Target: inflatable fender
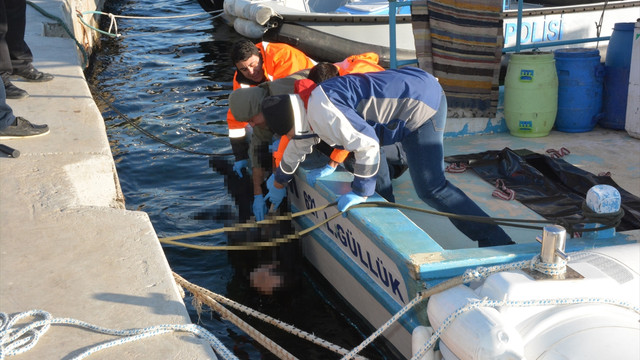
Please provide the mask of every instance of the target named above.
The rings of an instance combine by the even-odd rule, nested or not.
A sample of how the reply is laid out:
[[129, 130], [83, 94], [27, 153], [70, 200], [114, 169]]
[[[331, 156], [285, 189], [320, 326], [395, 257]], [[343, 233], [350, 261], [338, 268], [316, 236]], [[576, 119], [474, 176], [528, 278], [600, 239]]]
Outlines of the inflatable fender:
[[[461, 360], [470, 359], [484, 359], [488, 360], [503, 359], [524, 359], [524, 341], [514, 326], [506, 322], [497, 309], [486, 307], [481, 307], [460, 314], [453, 320], [440, 336], [441, 340], [452, 353]], [[468, 286], [460, 285], [431, 297], [429, 301], [427, 311], [430, 322], [434, 329], [439, 329], [447, 318], [459, 309], [470, 303], [482, 300]]]
[[234, 21], [233, 26], [236, 32], [248, 38], [257, 39], [261, 38], [265, 31], [267, 27], [261, 26], [253, 21], [242, 18], [236, 18]]

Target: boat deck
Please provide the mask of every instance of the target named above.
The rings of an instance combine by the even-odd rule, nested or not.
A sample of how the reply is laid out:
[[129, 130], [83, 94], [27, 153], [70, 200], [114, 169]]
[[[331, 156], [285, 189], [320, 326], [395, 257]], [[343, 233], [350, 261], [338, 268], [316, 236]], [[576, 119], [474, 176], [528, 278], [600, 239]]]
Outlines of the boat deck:
[[[563, 147], [571, 152], [562, 159], [581, 169], [596, 174], [603, 172], [610, 172], [612, 178], [618, 185], [636, 196], [640, 195], [640, 140], [632, 138], [624, 131], [610, 130], [598, 127], [592, 131], [583, 133], [567, 133], [553, 130], [549, 136], [536, 138], [525, 138], [513, 136], [508, 133], [502, 133], [461, 137], [445, 139], [445, 156], [476, 153], [491, 150], [501, 150], [506, 147], [514, 150], [525, 149], [542, 154], [549, 149], [559, 150]], [[494, 187], [471, 170], [461, 173], [447, 173], [447, 179], [460, 188], [492, 217], [527, 219], [543, 219], [542, 217], [516, 200], [506, 201], [492, 196]], [[445, 218], [423, 213], [407, 211], [406, 215], [427, 232], [446, 249], [454, 249], [476, 247], [476, 243], [471, 241], [456, 228]], [[394, 180], [394, 192], [399, 204], [431, 209], [419, 199], [415, 193], [409, 174], [405, 173], [398, 179]], [[517, 243], [534, 242], [540, 231], [509, 227], [503, 228]]]

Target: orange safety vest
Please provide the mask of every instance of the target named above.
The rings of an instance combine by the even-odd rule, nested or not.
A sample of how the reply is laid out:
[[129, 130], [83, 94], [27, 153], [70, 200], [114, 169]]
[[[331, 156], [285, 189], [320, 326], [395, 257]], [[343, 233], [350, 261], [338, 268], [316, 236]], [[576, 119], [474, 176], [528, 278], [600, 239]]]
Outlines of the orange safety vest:
[[[334, 63], [338, 69], [341, 76], [352, 73], [361, 73], [382, 71], [385, 69], [378, 64], [379, 57], [376, 53], [370, 52], [356, 55], [353, 55], [338, 63]], [[294, 86], [295, 93], [299, 94], [304, 102], [306, 108], [311, 91], [315, 88], [316, 84], [307, 79], [297, 80]], [[280, 140], [278, 148], [273, 154], [275, 167], [278, 167], [289, 140], [287, 136], [283, 135]], [[339, 149], [334, 149], [330, 156], [331, 160], [340, 163], [344, 162], [350, 151]]]
[[[299, 50], [289, 45], [280, 43], [261, 42], [256, 44], [261, 54], [265, 79], [270, 81], [282, 78], [301, 70], [310, 68], [314, 66], [315, 62]], [[244, 137], [246, 133], [245, 128], [248, 123], [237, 121], [234, 117], [229, 109], [227, 115], [227, 120], [229, 132], [229, 137], [235, 138]], [[243, 87], [249, 87], [255, 85], [242, 84], [237, 81], [237, 70], [234, 75], [233, 84], [233, 90]]]

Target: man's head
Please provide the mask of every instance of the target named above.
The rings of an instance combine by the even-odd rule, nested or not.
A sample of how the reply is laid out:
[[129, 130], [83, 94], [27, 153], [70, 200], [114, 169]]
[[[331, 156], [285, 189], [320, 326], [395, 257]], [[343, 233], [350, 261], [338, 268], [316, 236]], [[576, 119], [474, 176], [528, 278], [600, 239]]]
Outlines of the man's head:
[[301, 135], [309, 132], [308, 126], [302, 121], [306, 113], [303, 102], [298, 95], [292, 94], [288, 95], [280, 95], [270, 96], [264, 99], [262, 103], [262, 113], [267, 126], [275, 133], [279, 135]]
[[268, 91], [260, 85], [255, 87], [241, 88], [233, 91], [229, 97], [229, 109], [236, 120], [243, 122], [247, 122], [252, 126], [260, 126], [264, 124], [264, 119], [261, 115], [261, 108], [263, 100], [268, 96]]
[[246, 39], [242, 39], [235, 43], [234, 44], [231, 50], [231, 59], [239, 72], [247, 79], [255, 83], [260, 83], [266, 80], [264, 76], [263, 65], [263, 60], [260, 52], [254, 43]]
[[318, 84], [326, 80], [334, 77], [339, 76], [339, 71], [337, 67], [333, 64], [328, 62], [321, 62], [312, 67], [309, 73], [308, 78]]

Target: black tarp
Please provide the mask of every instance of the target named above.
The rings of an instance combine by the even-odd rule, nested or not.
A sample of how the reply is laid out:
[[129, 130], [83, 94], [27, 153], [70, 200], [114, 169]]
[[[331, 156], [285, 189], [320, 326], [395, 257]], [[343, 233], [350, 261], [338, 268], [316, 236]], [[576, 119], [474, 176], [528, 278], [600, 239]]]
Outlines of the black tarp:
[[562, 159], [540, 154], [525, 149], [513, 150], [506, 148], [500, 150], [492, 150], [480, 153], [450, 156], [446, 157], [445, 161], [449, 163], [467, 164], [482, 178], [494, 186], [497, 179], [502, 179], [506, 187], [516, 192], [515, 199], [548, 220], [560, 223], [560, 219], [569, 220], [579, 220], [582, 216], [582, 206], [588, 191], [593, 185], [604, 184], [613, 186], [620, 192], [622, 208], [626, 213], [616, 230], [620, 231], [636, 229], [640, 229], [640, 198], [623, 189], [608, 175], [596, 175], [580, 169]]

